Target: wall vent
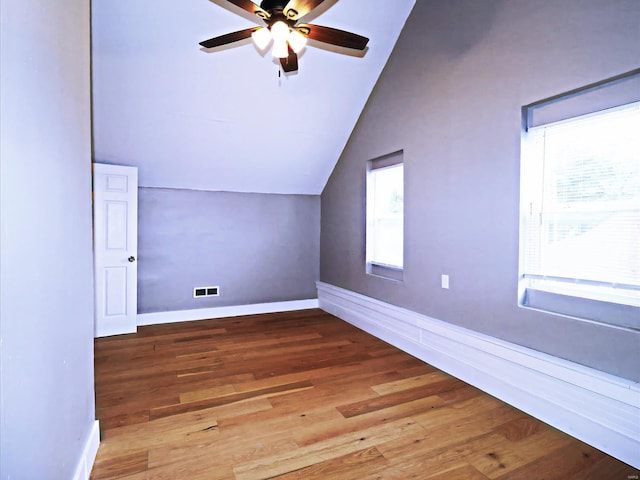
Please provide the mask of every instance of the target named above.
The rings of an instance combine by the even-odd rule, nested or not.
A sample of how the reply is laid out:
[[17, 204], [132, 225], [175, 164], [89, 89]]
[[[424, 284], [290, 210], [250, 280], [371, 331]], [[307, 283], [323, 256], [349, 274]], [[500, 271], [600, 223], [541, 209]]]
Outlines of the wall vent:
[[195, 298], [215, 296], [219, 296], [219, 286], [211, 286], [207, 287], [195, 287], [194, 290], [193, 297]]

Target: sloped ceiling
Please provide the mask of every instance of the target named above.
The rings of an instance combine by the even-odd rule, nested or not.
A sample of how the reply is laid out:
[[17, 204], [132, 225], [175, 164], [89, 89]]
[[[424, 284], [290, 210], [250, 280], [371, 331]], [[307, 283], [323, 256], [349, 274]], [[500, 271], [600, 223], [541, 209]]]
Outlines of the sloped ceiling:
[[337, 53], [311, 40], [299, 57], [299, 70], [296, 74], [279, 76], [279, 68], [269, 52], [262, 55], [249, 39], [214, 51], [204, 51], [198, 44], [201, 40], [257, 25], [251, 15], [223, 0], [92, 0], [94, 161], [138, 166], [141, 186], [199, 189], [203, 190], [274, 193], [317, 194], [321, 193], [392, 50], [415, 0], [327, 0], [304, 21], [350, 31], [371, 38], [363, 57]]

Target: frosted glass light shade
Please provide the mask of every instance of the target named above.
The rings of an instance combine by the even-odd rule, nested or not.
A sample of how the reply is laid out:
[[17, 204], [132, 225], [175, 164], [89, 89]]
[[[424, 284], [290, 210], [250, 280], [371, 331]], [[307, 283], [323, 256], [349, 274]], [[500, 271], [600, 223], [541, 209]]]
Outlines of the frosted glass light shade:
[[299, 53], [305, 46], [307, 42], [307, 38], [298, 31], [294, 29], [289, 33], [288, 42], [292, 49], [295, 53]]
[[261, 50], [265, 50], [268, 46], [271, 41], [272, 37], [271, 32], [266, 28], [261, 27], [255, 30], [252, 34], [252, 38], [257, 48]]
[[275, 40], [274, 38], [274, 43], [272, 51], [272, 55], [277, 58], [284, 58], [288, 57], [288, 45], [286, 40]]
[[289, 35], [289, 28], [287, 24], [282, 21], [276, 21], [271, 27], [271, 34], [275, 42], [286, 41]]

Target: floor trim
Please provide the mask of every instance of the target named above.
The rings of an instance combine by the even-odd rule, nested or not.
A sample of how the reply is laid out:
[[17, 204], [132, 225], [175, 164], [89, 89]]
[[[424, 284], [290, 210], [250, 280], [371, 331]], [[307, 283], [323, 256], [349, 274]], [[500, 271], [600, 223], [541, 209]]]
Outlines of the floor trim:
[[90, 432], [84, 447], [83, 452], [76, 469], [73, 480], [89, 480], [98, 450], [100, 442], [100, 437], [99, 422], [97, 419], [93, 424]]
[[434, 366], [453, 375], [567, 433], [635, 467], [640, 469], [640, 384], [466, 329], [350, 291], [322, 282], [317, 282], [319, 304], [320, 308], [380, 338]]
[[199, 320], [268, 313], [272, 313], [299, 310], [318, 308], [319, 304], [318, 299], [309, 299], [305, 300], [301, 300], [233, 306], [229, 306], [201, 309], [146, 313], [137, 315], [137, 325], [139, 326]]

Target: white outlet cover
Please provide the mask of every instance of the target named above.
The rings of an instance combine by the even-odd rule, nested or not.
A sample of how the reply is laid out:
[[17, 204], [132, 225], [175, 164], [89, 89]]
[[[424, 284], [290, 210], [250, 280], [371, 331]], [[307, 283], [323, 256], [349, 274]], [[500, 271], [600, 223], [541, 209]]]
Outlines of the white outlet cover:
[[441, 275], [441, 287], [444, 289], [449, 289], [449, 277], [450, 276], [442, 274], [444, 275]]

